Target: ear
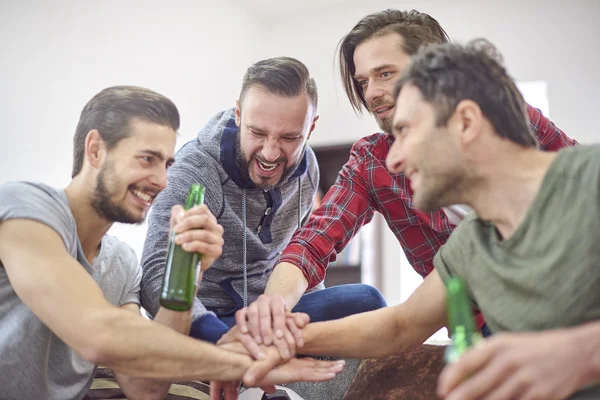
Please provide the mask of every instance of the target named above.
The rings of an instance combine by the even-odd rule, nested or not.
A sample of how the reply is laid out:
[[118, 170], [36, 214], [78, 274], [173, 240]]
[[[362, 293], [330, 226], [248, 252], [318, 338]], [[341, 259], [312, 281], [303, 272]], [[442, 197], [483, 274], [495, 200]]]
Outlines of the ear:
[[99, 132], [95, 128], [94, 130], [89, 131], [86, 137], [85, 144], [85, 157], [90, 165], [94, 168], [99, 168], [103, 161], [106, 156], [106, 149], [102, 138]]
[[312, 122], [307, 138], [307, 140], [310, 139], [312, 133], [315, 128], [317, 120], [319, 119], [319, 115], [315, 116]]
[[235, 115], [235, 120], [236, 126], [240, 127], [241, 121], [241, 114], [240, 101], [238, 100], [236, 100]]
[[461, 145], [465, 146], [469, 145], [479, 138], [483, 125], [483, 114], [478, 104], [471, 100], [462, 100], [456, 107], [455, 112], [449, 124], [452, 124], [454, 130], [458, 135], [458, 139]]

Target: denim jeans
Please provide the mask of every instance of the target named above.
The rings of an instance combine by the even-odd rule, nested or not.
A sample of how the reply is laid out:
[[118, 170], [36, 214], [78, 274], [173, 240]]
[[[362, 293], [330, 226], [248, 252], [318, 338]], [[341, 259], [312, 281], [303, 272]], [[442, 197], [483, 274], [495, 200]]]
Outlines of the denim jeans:
[[[363, 312], [375, 310], [387, 306], [385, 300], [379, 291], [373, 287], [365, 284], [346, 284], [323, 289], [304, 294], [291, 312], [302, 312], [308, 314], [311, 322], [319, 322], [337, 319]], [[229, 316], [220, 318], [227, 326], [232, 327], [235, 323], [235, 316]]]

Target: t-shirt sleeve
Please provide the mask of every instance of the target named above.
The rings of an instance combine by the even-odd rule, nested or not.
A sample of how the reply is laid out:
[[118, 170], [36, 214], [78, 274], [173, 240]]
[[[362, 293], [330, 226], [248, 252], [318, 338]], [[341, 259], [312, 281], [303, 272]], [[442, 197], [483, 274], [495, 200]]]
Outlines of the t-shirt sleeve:
[[[465, 280], [469, 284], [468, 268], [473, 268], [474, 266], [469, 264], [471, 259], [467, 256], [471, 250], [472, 238], [472, 233], [470, 224], [473, 224], [476, 217], [474, 213], [470, 213], [454, 230], [448, 240], [439, 250], [436, 254], [433, 261], [434, 266], [444, 283], [451, 277], [459, 277]], [[470, 290], [469, 294], [471, 302], [474, 308], [478, 310], [478, 306]]]
[[122, 250], [122, 255], [125, 266], [130, 273], [128, 275], [129, 279], [125, 282], [123, 294], [118, 305], [121, 306], [132, 303], [140, 305], [140, 297], [142, 273], [143, 272], [135, 253], [130, 247], [124, 244], [121, 244]]
[[56, 231], [62, 239], [70, 253], [74, 250], [70, 247], [77, 242], [73, 240], [76, 233], [76, 228], [68, 207], [60, 198], [55, 189], [43, 185], [26, 182], [11, 182], [0, 185], [0, 221], [5, 221], [15, 219], [27, 219], [36, 221], [46, 225]]

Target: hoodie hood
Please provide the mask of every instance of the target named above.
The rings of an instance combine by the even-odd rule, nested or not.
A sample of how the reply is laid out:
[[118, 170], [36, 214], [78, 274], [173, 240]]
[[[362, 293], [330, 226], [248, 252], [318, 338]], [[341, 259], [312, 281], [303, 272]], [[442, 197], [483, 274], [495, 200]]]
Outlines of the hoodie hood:
[[[238, 150], [236, 145], [238, 140], [239, 130], [235, 122], [235, 108], [221, 112], [214, 116], [198, 134], [198, 139], [201, 143], [203, 148], [214, 158], [219, 161], [226, 173], [238, 187], [246, 189], [257, 189], [256, 185], [249, 178], [247, 174], [242, 173], [236, 161], [238, 158]], [[307, 153], [305, 150], [301, 157], [301, 160], [293, 174], [286, 179], [283, 184], [306, 173], [307, 169]]]

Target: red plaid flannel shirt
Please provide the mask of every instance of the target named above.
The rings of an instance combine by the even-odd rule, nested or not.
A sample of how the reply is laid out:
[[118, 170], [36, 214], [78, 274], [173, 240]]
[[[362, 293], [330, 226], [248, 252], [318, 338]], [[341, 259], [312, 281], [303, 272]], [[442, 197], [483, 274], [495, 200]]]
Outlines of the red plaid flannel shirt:
[[[310, 289], [324, 279], [327, 266], [347, 244], [360, 228], [371, 220], [375, 211], [382, 214], [398, 240], [408, 260], [417, 273], [424, 277], [432, 271], [434, 255], [447, 240], [455, 226], [450, 223], [442, 209], [431, 213], [424, 213], [414, 208], [411, 199], [412, 194], [408, 180], [403, 174], [392, 174], [387, 170], [385, 160], [393, 140], [391, 134], [377, 133], [361, 139], [354, 144], [348, 161], [344, 166], [337, 179], [324, 198], [319, 208], [315, 210], [305, 225], [296, 232], [280, 258], [280, 262], [289, 262], [299, 267], [308, 281]], [[541, 149], [548, 151], [556, 151], [564, 147], [576, 145], [576, 141], [568, 137], [538, 110], [529, 105], [528, 112], [532, 129], [538, 139]]]

